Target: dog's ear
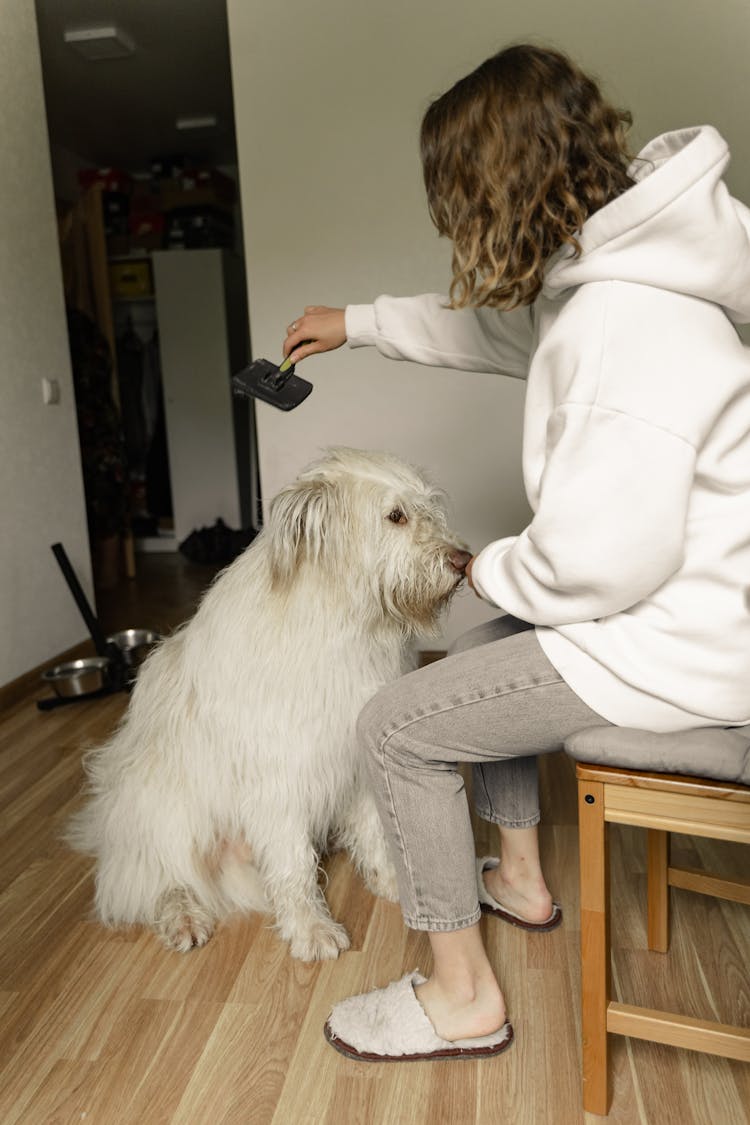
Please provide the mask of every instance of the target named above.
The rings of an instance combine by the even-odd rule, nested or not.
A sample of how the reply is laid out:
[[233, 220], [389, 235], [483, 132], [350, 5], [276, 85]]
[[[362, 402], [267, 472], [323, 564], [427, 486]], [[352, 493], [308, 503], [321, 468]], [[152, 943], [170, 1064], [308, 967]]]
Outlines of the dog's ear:
[[284, 489], [271, 502], [269, 523], [267, 528], [268, 536], [272, 584], [276, 589], [290, 584], [301, 564], [306, 561], [317, 562], [322, 557], [326, 541], [326, 530], [330, 523], [331, 510], [335, 501], [335, 490], [330, 483], [320, 479], [298, 480]]

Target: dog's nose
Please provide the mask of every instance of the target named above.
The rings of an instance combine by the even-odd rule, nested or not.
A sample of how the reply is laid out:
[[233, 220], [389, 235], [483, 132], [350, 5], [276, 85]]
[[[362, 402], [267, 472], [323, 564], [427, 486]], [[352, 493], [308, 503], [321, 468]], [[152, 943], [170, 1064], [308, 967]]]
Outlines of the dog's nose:
[[453, 568], [463, 574], [468, 563], [473, 556], [468, 552], [461, 550], [453, 550], [449, 556], [449, 561]]

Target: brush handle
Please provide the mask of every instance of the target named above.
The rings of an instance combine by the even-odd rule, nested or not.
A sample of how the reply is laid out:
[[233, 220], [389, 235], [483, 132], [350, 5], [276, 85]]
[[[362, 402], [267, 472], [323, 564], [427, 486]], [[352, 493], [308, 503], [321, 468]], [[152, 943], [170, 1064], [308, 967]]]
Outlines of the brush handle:
[[[294, 370], [294, 366], [287, 357], [279, 366], [279, 373], [284, 374]], [[313, 342], [311, 338], [306, 340], [300, 341], [297, 347], [303, 346]]]

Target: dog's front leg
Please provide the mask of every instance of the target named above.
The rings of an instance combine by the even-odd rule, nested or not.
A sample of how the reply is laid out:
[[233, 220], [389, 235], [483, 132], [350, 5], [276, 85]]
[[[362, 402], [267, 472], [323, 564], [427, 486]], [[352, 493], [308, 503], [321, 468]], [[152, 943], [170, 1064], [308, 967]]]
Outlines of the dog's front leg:
[[382, 824], [372, 796], [364, 785], [359, 785], [345, 811], [336, 834], [337, 843], [348, 851], [367, 887], [374, 894], [395, 903], [399, 898], [395, 871], [389, 856]]
[[262, 858], [262, 871], [266, 894], [276, 917], [276, 925], [282, 938], [290, 943], [292, 957], [306, 961], [337, 958], [340, 952], [349, 948], [350, 942], [345, 928], [332, 919], [324, 896], [318, 883], [318, 856], [308, 839], [300, 834], [298, 828], [288, 824], [280, 824], [277, 830], [278, 844], [273, 852], [267, 852]]

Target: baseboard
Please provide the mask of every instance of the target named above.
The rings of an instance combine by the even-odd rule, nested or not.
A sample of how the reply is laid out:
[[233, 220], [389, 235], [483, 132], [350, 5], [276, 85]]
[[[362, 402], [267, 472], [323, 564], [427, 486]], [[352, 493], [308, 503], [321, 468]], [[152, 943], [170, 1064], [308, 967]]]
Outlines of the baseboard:
[[41, 674], [48, 668], [56, 664], [92, 655], [93, 647], [91, 640], [86, 640], [62, 652], [23, 674], [19, 677], [0, 687], [0, 712], [10, 709], [40, 686]]

